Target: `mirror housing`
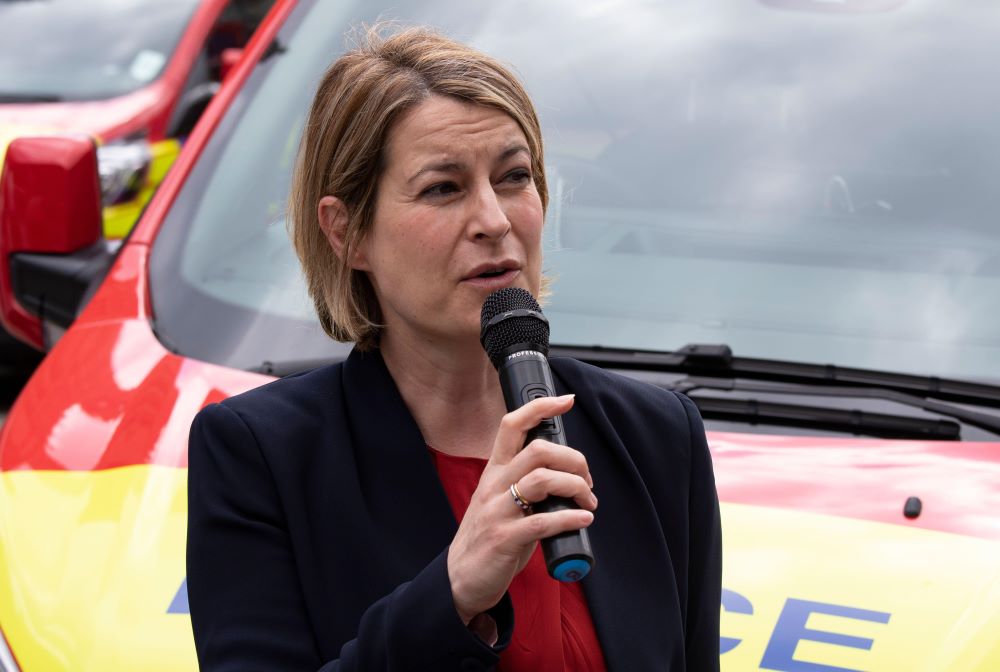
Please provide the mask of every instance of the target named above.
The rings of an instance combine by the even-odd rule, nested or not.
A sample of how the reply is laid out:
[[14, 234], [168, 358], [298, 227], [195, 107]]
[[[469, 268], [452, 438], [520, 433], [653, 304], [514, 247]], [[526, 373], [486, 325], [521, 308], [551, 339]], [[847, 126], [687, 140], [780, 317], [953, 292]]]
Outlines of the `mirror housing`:
[[[23, 270], [23, 260], [38, 257], [51, 261], [93, 251], [102, 241], [102, 204], [95, 143], [90, 138], [67, 136], [17, 138], [8, 147], [0, 184], [0, 322], [15, 337], [39, 349], [46, 347], [43, 332], [44, 306], [51, 292], [50, 287], [42, 290], [32, 286], [32, 274]], [[20, 266], [16, 279], [11, 271]]]

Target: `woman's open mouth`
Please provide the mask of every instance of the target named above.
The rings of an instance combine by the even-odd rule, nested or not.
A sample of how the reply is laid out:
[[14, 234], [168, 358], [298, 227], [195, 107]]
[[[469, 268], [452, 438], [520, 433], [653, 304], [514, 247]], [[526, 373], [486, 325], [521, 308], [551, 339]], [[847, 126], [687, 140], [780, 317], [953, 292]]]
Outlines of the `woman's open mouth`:
[[464, 281], [474, 285], [489, 288], [498, 288], [509, 285], [516, 278], [520, 271], [516, 268], [503, 266], [496, 266], [483, 269], [478, 273], [468, 276]]

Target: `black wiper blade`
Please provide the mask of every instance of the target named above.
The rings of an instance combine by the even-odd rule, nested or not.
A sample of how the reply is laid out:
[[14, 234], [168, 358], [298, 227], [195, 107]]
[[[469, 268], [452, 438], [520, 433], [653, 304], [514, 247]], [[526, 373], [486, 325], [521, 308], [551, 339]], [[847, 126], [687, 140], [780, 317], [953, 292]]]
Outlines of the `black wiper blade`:
[[760, 424], [801, 427], [893, 439], [916, 439], [940, 441], [960, 441], [961, 426], [957, 423], [949, 420], [937, 420], [853, 410], [771, 402], [754, 399], [729, 399], [696, 395], [689, 395], [705, 419], [725, 420], [756, 425]]
[[53, 94], [37, 93], [0, 92], [0, 103], [34, 103], [59, 102], [63, 100], [61, 96]]
[[849, 386], [887, 389], [924, 398], [930, 398], [995, 408], [1000, 408], [1000, 386], [943, 378], [819, 364], [734, 356], [728, 345], [691, 344], [675, 351], [658, 351], [595, 347], [552, 346], [550, 354], [568, 356], [605, 368], [688, 373], [697, 376], [720, 376], [828, 386]]
[[258, 366], [248, 369], [248, 371], [278, 377], [282, 377], [311, 370], [339, 361], [340, 358], [330, 357], [332, 358], [323, 358], [277, 361], [264, 361]]
[[790, 394], [847, 398], [863, 398], [889, 401], [931, 412], [958, 420], [965, 424], [983, 429], [1000, 436], [1000, 416], [986, 414], [934, 400], [914, 396], [883, 388], [843, 387], [835, 387], [811, 385], [792, 385], [748, 382], [741, 380], [718, 378], [687, 377], [666, 387], [687, 394], [693, 390], [706, 389], [734, 392], [748, 392], [776, 394]]

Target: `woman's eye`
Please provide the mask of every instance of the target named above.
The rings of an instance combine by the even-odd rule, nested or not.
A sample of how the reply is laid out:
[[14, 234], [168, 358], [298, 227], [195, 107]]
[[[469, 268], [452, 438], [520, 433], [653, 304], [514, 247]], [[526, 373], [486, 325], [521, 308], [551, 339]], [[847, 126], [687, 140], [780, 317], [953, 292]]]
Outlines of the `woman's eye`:
[[527, 181], [531, 179], [531, 174], [529, 170], [525, 169], [516, 169], [506, 175], [506, 180], [513, 182], [518, 183]]
[[435, 184], [425, 189], [421, 193], [422, 196], [436, 197], [449, 195], [458, 191], [458, 188], [456, 184], [452, 182], [444, 182], [442, 183]]

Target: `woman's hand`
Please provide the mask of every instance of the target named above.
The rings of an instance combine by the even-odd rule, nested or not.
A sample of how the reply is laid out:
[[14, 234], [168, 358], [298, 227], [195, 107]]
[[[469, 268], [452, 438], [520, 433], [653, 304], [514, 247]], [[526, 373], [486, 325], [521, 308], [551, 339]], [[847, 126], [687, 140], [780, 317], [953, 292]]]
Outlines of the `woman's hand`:
[[[512, 580], [527, 564], [539, 540], [562, 532], [584, 528], [591, 524], [598, 501], [591, 491], [593, 483], [585, 457], [574, 449], [538, 439], [521, 449], [528, 432], [544, 419], [562, 415], [573, 406], [573, 394], [568, 396], [539, 398], [504, 416], [494, 442], [493, 451], [448, 553], [448, 571], [456, 608], [464, 623], [497, 604]], [[582, 508], [526, 515], [514, 500], [509, 490], [513, 483], [524, 499], [534, 504], [552, 495], [573, 499]]]

